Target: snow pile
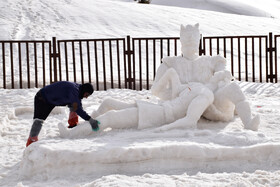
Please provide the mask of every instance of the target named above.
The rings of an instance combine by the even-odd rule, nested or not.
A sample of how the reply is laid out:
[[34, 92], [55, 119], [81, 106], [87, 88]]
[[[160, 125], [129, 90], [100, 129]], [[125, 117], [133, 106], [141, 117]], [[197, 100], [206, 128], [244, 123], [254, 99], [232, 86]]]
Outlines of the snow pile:
[[[279, 25], [277, 21], [279, 14], [279, 3], [275, 0], [270, 0], [267, 2], [252, 0], [250, 6], [243, 6], [244, 2], [240, 0], [225, 1], [217, 0], [213, 0], [201, 3], [191, 0], [176, 0], [168, 1], [159, 0], [147, 5], [137, 3], [133, 0], [83, 0], [83, 4], [78, 0], [61, 0], [57, 1], [51, 0], [46, 1], [10, 0], [2, 0], [0, 6], [1, 9], [0, 16], [1, 23], [0, 28], [1, 33], [0, 40], [17, 39], [40, 40], [44, 39], [51, 40], [52, 36], [58, 39], [84, 39], [118, 37], [124, 37], [128, 35], [135, 37], [155, 37], [178, 36], [180, 24], [189, 24], [200, 23], [201, 27], [201, 32], [204, 36], [211, 35], [237, 35], [268, 34], [268, 32], [279, 32]], [[261, 15], [265, 6], [270, 11], [275, 9], [274, 14], [277, 19], [262, 17], [247, 16], [248, 12]], [[209, 5], [207, 10], [219, 7], [224, 13], [213, 11], [201, 11]], [[171, 2], [178, 7], [170, 6], [159, 6], [162, 5], [169, 5]], [[240, 15], [226, 13], [237, 12], [238, 8]], [[259, 9], [255, 8], [257, 4]], [[222, 5], [220, 8], [217, 4]]]
[[[260, 114], [262, 119], [259, 131], [244, 130], [241, 120], [237, 117], [228, 122], [213, 122], [203, 119], [199, 120], [197, 129], [180, 130], [176, 129], [159, 133], [149, 129], [142, 130], [130, 129], [120, 130], [108, 129], [104, 132], [98, 132], [82, 138], [69, 139], [60, 137], [57, 125], [61, 123], [67, 125], [68, 109], [64, 107], [59, 107], [54, 110], [47, 120], [39, 137], [39, 141], [25, 149], [25, 144], [32, 121], [33, 107], [32, 97], [38, 89], [22, 90], [3, 90], [0, 96], [6, 100], [1, 100], [1, 106], [9, 110], [2, 111], [5, 121], [1, 121], [1, 148], [4, 154], [1, 154], [2, 166], [6, 168], [1, 174], [1, 184], [14, 187], [17, 183], [32, 186], [60, 186], [81, 184], [109, 186], [115, 182], [115, 186], [121, 186], [126, 184], [145, 185], [151, 184], [167, 186], [172, 183], [180, 184], [183, 186], [192, 182], [199, 185], [205, 184], [209, 179], [213, 180], [213, 185], [238, 184], [254, 184], [279, 185], [279, 140], [279, 105], [280, 84], [267, 84], [240, 82], [239, 84], [252, 106], [252, 112]], [[93, 96], [83, 101], [85, 111], [92, 111], [97, 108], [104, 99], [108, 97], [116, 99], [121, 99], [129, 103], [136, 99], [145, 101], [157, 99], [148, 91], [117, 90], [94, 92]]]
[[[279, 169], [280, 143], [271, 141], [270, 137], [266, 137], [264, 133], [257, 133], [236, 128], [235, 130], [211, 129], [203, 128], [198, 130], [184, 131], [179, 131], [175, 130], [168, 132], [158, 134], [143, 130], [139, 132], [134, 130], [126, 130], [118, 132], [109, 132], [101, 135], [97, 135], [83, 139], [61, 139], [45, 140], [37, 143], [25, 150], [21, 166], [21, 175], [28, 177], [34, 176], [43, 178], [70, 177], [80, 175], [89, 175], [94, 176], [115, 174], [136, 175], [140, 175], [146, 173], [163, 173], [176, 174], [188, 171], [188, 174], [195, 174], [198, 172], [208, 173], [223, 172], [237, 172], [241, 171], [252, 172], [256, 170], [275, 170]], [[202, 120], [201, 125], [206, 124]]]

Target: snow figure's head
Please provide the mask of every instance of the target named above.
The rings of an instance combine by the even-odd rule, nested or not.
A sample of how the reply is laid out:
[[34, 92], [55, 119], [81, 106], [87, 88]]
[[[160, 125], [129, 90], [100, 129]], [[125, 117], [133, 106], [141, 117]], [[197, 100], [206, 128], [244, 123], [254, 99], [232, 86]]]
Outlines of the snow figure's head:
[[200, 38], [199, 25], [198, 23], [194, 25], [187, 25], [185, 26], [181, 25], [180, 35], [181, 47], [181, 51], [184, 57], [188, 59], [192, 60], [196, 59], [199, 55], [199, 48]]

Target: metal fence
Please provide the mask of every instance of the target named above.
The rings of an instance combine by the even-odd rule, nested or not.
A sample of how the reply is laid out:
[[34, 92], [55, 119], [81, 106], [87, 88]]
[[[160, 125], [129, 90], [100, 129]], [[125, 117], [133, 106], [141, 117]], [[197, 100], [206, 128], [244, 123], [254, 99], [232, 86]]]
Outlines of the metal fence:
[[53, 71], [51, 55], [51, 41], [0, 41], [0, 45], [1, 53], [0, 51], [1, 62], [0, 66], [2, 71], [0, 71], [1, 76], [2, 80], [0, 86], [2, 88], [23, 88], [40, 87], [44, 86], [53, 82], [52, 75]]
[[[25, 88], [42, 87], [53, 82], [65, 80], [82, 83], [86, 82], [90, 82], [94, 85], [96, 90], [106, 90], [112, 88], [126, 88], [138, 90], [149, 89], [153, 82], [154, 77], [163, 57], [181, 55], [179, 37], [136, 38], [131, 38], [128, 36], [124, 38], [92, 39], [58, 40], [53, 36], [52, 40], [40, 41], [0, 41], [0, 57], [1, 61], [0, 68], [0, 76], [3, 80], [0, 83], [0, 88]], [[270, 32], [269, 35], [251, 36], [213, 36], [201, 37], [201, 44], [199, 50], [200, 55], [223, 55], [228, 61], [227, 67], [232, 73], [234, 77], [239, 80], [258, 82], [277, 82], [278, 78], [277, 74], [278, 70], [277, 62], [278, 58], [279, 40], [280, 35], [274, 35]]]
[[90, 82], [94, 83], [97, 90], [105, 90], [108, 88], [127, 88], [127, 65], [125, 55], [126, 54], [125, 47], [125, 38], [113, 38], [111, 39], [102, 39], [80, 40], [57, 40], [58, 46], [58, 71], [57, 80], [64, 80], [84, 83], [85, 82]]

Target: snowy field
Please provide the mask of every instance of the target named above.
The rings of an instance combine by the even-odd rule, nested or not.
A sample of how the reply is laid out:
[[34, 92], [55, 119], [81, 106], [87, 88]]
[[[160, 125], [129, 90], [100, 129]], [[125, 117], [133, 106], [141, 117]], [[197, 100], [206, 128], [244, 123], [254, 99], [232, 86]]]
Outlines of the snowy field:
[[[196, 129], [172, 130], [165, 132], [155, 132], [151, 129], [141, 130], [132, 129], [118, 130], [110, 130], [94, 133], [86, 137], [71, 139], [61, 137], [58, 130], [58, 123], [67, 124], [69, 110], [65, 107], [56, 107], [45, 122], [39, 137], [39, 141], [25, 148], [26, 142], [32, 122], [33, 112], [33, 99], [38, 89], [28, 89], [0, 90], [0, 145], [1, 149], [0, 158], [0, 186], [34, 187], [39, 186], [93, 186], [167, 186], [280, 186], [280, 132], [279, 128], [280, 112], [280, 84], [238, 82], [251, 105], [253, 114], [260, 114], [261, 122], [258, 132], [246, 130], [237, 116], [230, 122], [216, 122], [200, 119]], [[78, 0], [49, 0], [45, 1], [15, 0], [0, 0], [0, 39], [49, 39], [54, 36], [60, 39], [121, 37], [126, 35], [137, 36], [179, 36], [180, 25], [199, 23], [201, 34], [208, 35], [264, 34], [271, 32], [279, 35], [280, 25], [280, 15], [278, 11], [280, 7], [280, 1], [274, 0], [269, 0], [264, 3], [260, 0], [251, 1], [231, 0], [227, 1], [217, 0], [204, 1], [200, 0], [152, 0], [152, 4], [147, 5], [139, 4], [131, 0], [86, 0], [82, 2]], [[140, 91], [114, 89], [116, 90], [99, 91], [83, 101], [83, 107], [89, 114], [96, 109], [104, 99], [110, 97], [130, 103], [134, 100], [143, 100], [155, 102], [159, 99], [146, 90]]]

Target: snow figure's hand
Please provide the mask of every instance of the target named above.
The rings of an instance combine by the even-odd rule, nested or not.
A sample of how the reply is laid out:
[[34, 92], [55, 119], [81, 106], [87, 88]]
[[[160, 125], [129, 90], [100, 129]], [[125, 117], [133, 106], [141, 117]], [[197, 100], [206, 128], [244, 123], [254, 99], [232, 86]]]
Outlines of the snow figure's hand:
[[210, 80], [210, 82], [217, 83], [220, 81], [225, 80], [229, 80], [229, 82], [232, 78], [232, 76], [230, 72], [226, 70], [223, 71], [215, 72], [213, 76]]
[[233, 78], [233, 77], [230, 71], [226, 70], [224, 71], [223, 72], [224, 76], [224, 80], [227, 82], [230, 82]]
[[196, 126], [196, 122], [195, 122], [191, 120], [187, 120], [187, 116], [186, 118], [182, 118], [178, 120], [177, 120], [174, 122], [163, 126], [158, 128], [156, 128], [154, 132], [160, 132], [167, 131], [173, 129], [180, 129], [195, 128]]
[[[162, 132], [170, 130], [175, 128], [179, 128], [178, 127], [176, 124], [178, 123], [174, 122], [173, 123], [167, 124], [162, 126], [155, 129], [154, 132]], [[182, 125], [183, 124], [179, 125], [182, 126]]]
[[214, 69], [214, 73], [215, 72], [226, 70], [226, 63], [227, 65], [226, 60], [223, 56], [219, 55], [216, 55], [218, 56], [211, 56], [211, 63]]
[[156, 133], [160, 133], [168, 130], [164, 125], [163, 127], [159, 127], [154, 129], [153, 131]]
[[230, 83], [231, 79], [232, 81], [232, 76], [230, 72], [226, 70], [222, 72], [221, 73], [221, 79], [218, 84], [219, 89], [220, 88], [223, 87], [229, 83]]
[[220, 88], [224, 86], [231, 81], [232, 77], [231, 73], [229, 71], [225, 70], [223, 71], [215, 72], [213, 76], [210, 80], [208, 84], [208, 85], [212, 85], [210, 86], [206, 86], [208, 87], [212, 90], [215, 90], [217, 87]]

